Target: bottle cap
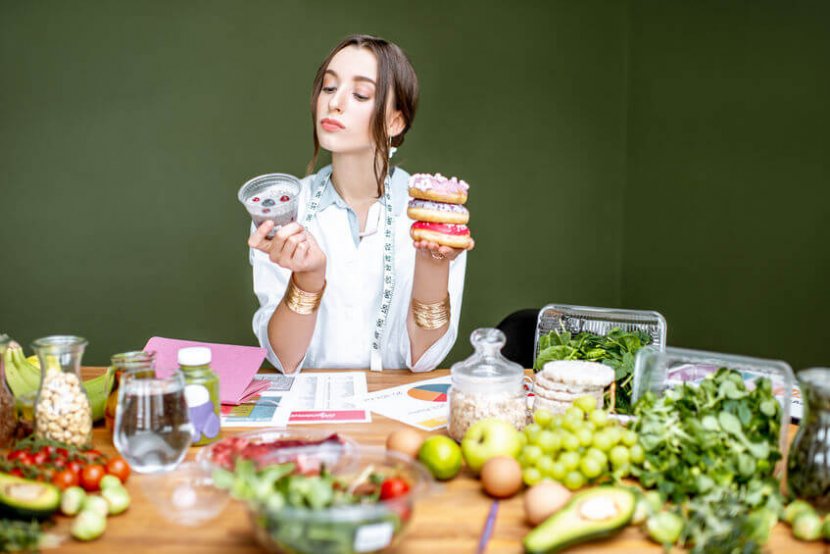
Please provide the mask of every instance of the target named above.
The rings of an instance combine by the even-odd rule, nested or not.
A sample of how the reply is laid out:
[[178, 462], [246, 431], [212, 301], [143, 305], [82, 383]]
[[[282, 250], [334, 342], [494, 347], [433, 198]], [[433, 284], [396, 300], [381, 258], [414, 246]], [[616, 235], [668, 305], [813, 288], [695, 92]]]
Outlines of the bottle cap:
[[178, 364], [181, 366], [199, 366], [211, 364], [211, 350], [206, 347], [190, 347], [188, 348], [183, 348], [178, 350]]

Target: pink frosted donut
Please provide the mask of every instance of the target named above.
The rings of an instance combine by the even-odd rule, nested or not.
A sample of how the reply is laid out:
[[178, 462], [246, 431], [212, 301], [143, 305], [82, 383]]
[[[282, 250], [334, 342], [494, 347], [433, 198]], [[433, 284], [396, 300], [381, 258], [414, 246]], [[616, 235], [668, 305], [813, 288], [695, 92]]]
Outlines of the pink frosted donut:
[[470, 232], [466, 225], [461, 225], [437, 223], [416, 221], [411, 227], [410, 235], [414, 241], [429, 241], [453, 248], [464, 249], [468, 247], [471, 241]]
[[454, 177], [449, 180], [438, 172], [434, 175], [426, 174], [415, 174], [410, 177], [409, 182], [409, 194], [415, 198], [453, 204], [463, 204], [467, 199], [469, 185], [465, 182]]
[[469, 220], [469, 212], [465, 207], [459, 204], [451, 204], [419, 199], [412, 199], [409, 203], [407, 212], [408, 216], [414, 220], [439, 223], [466, 224]]

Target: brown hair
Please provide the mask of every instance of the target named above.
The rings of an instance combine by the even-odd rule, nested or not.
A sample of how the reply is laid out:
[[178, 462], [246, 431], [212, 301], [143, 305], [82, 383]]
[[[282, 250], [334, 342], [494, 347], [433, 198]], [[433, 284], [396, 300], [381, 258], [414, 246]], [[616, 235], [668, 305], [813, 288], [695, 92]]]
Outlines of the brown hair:
[[405, 134], [411, 127], [417, 109], [419, 94], [419, 88], [416, 74], [409, 59], [400, 47], [382, 38], [366, 35], [352, 35], [347, 37], [331, 50], [320, 66], [313, 82], [311, 101], [311, 113], [313, 125], [313, 139], [314, 149], [312, 158], [307, 167], [307, 175], [314, 171], [320, 147], [316, 126], [317, 113], [317, 101], [322, 88], [323, 78], [331, 60], [341, 50], [349, 46], [355, 46], [368, 49], [374, 53], [378, 66], [378, 83], [375, 102], [375, 110], [370, 123], [378, 157], [374, 170], [378, 185], [378, 196], [383, 195], [383, 182], [389, 170], [389, 151], [390, 139], [386, 130], [386, 110], [388, 94], [392, 94], [395, 109], [400, 111], [404, 122], [404, 128], [399, 134], [391, 138], [391, 145], [397, 147], [403, 144]]

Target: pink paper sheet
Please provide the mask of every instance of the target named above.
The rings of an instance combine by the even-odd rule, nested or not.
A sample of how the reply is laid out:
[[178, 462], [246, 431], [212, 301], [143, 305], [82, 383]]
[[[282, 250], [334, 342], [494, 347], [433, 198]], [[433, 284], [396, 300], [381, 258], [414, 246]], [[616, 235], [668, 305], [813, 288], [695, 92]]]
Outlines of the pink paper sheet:
[[239, 404], [251, 382], [261, 366], [267, 353], [264, 348], [191, 341], [158, 337], [152, 337], [145, 346], [143, 350], [156, 352], [156, 367], [158, 376], [168, 376], [178, 368], [177, 356], [178, 350], [182, 348], [198, 346], [210, 348], [212, 355], [211, 369], [219, 375], [220, 385], [220, 399], [223, 404]]

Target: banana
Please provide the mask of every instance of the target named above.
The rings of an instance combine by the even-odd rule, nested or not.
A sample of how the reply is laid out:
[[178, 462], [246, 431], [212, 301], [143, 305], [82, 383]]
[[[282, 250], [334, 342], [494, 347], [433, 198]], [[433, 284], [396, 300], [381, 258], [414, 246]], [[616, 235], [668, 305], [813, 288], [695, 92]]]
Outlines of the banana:
[[40, 385], [40, 372], [39, 368], [33, 366], [24, 359], [22, 346], [12, 341], [9, 345], [4, 357], [6, 369], [6, 376], [7, 382], [15, 397], [20, 397], [37, 391]]
[[84, 381], [83, 385], [85, 389], [91, 405], [93, 421], [96, 421], [103, 417], [108, 396], [112, 388], [113, 382], [112, 376], [114, 371], [113, 367], [109, 367], [105, 373], [94, 378]]
[[[15, 342], [11, 342], [4, 356], [7, 383], [15, 397], [19, 399], [26, 395], [36, 394], [40, 386], [41, 374], [40, 365], [36, 356], [25, 358], [22, 347]], [[112, 378], [113, 368], [109, 367], [107, 372], [94, 378], [84, 381], [83, 384], [90, 402], [94, 421], [103, 418], [107, 398], [112, 388], [114, 380]], [[52, 360], [47, 360], [48, 367], [53, 367]], [[53, 363], [57, 364], [56, 358]]]

